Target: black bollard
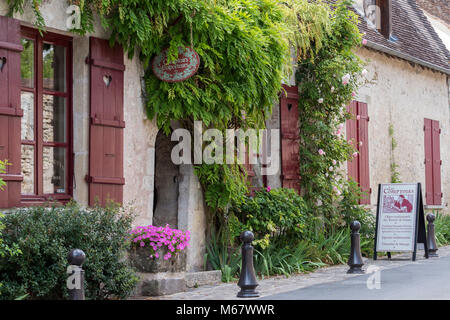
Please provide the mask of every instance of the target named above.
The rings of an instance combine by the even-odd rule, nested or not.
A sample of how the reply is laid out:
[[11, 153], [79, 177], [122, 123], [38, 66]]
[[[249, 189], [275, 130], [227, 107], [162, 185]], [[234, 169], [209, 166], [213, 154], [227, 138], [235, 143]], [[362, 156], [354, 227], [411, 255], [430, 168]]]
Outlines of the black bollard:
[[84, 271], [81, 267], [85, 260], [86, 256], [82, 250], [78, 249], [72, 249], [68, 255], [68, 261], [70, 265], [68, 267], [67, 272], [69, 276], [66, 281], [67, 287], [69, 290], [69, 300], [85, 300], [84, 283]]
[[361, 223], [355, 220], [351, 223], [350, 227], [352, 231], [351, 238], [351, 250], [349, 259], [348, 264], [351, 268], [346, 272], [350, 274], [357, 273], [366, 273], [362, 270], [362, 266], [364, 265], [361, 253], [360, 246], [360, 236], [359, 231], [361, 227]]
[[437, 253], [438, 248], [436, 243], [435, 236], [435, 230], [434, 221], [436, 218], [434, 214], [430, 213], [426, 216], [428, 222], [427, 229], [427, 238], [428, 256], [431, 257], [440, 257]]
[[245, 298], [259, 297], [259, 293], [254, 290], [258, 285], [253, 264], [253, 248], [251, 243], [254, 239], [254, 234], [250, 231], [244, 231], [240, 236], [241, 241], [243, 242], [242, 251], [242, 267], [240, 277], [238, 284], [241, 290], [236, 297]]

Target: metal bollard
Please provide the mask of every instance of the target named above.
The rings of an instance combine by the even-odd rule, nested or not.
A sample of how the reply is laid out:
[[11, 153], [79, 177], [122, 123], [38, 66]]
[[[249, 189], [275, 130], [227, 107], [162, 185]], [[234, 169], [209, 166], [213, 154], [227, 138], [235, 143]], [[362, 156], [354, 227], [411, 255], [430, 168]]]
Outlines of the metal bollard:
[[357, 273], [366, 273], [362, 270], [362, 266], [364, 265], [361, 253], [360, 244], [360, 236], [359, 231], [361, 227], [361, 223], [355, 220], [351, 223], [350, 227], [352, 231], [351, 238], [351, 250], [349, 259], [348, 264], [351, 268], [346, 272], [350, 274]]
[[80, 249], [72, 249], [68, 255], [68, 259], [69, 265], [67, 269], [67, 272], [69, 275], [66, 282], [69, 290], [69, 300], [85, 300], [84, 283], [84, 271], [81, 267], [85, 260], [86, 256], [84, 252]]
[[428, 256], [431, 257], [440, 257], [437, 253], [438, 248], [436, 243], [435, 234], [435, 230], [434, 221], [436, 218], [434, 214], [430, 213], [426, 216], [428, 222], [427, 229], [427, 238]]
[[240, 239], [243, 243], [242, 248], [242, 267], [240, 277], [238, 284], [241, 290], [237, 295], [237, 297], [244, 298], [259, 297], [259, 293], [254, 290], [258, 285], [253, 264], [253, 248], [250, 243], [254, 240], [254, 234], [250, 231], [245, 231], [240, 235]]

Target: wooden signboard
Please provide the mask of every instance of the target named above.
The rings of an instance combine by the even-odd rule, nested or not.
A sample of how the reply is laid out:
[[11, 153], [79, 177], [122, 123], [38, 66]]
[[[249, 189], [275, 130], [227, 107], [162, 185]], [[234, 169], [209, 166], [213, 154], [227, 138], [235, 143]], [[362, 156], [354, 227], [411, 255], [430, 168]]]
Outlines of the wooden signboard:
[[168, 49], [164, 49], [161, 53], [154, 58], [152, 62], [152, 69], [154, 73], [157, 78], [163, 81], [172, 83], [177, 82], [183, 81], [193, 76], [197, 71], [199, 67], [200, 63], [200, 58], [198, 54], [192, 48], [188, 47], [178, 47], [178, 58], [175, 62], [168, 63]]
[[426, 242], [426, 237], [424, 212], [421, 188], [421, 183], [411, 184], [397, 183], [395, 184], [380, 184], [378, 190], [375, 242], [374, 245], [374, 260], [377, 260], [377, 252], [387, 252], [389, 258], [391, 258], [391, 252], [413, 252], [412, 261], [416, 261], [417, 243], [423, 243], [425, 252], [425, 257], [428, 258], [428, 250]]

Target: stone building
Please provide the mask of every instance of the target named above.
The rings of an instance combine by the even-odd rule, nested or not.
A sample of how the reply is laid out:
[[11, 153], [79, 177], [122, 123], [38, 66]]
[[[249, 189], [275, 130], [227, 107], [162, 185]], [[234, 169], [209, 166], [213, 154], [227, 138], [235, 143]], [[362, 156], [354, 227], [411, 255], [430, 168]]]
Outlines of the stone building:
[[[0, 194], [0, 208], [5, 209], [17, 206], [39, 205], [49, 200], [66, 201], [73, 199], [86, 206], [112, 199], [127, 205], [132, 205], [138, 214], [135, 225], [164, 224], [191, 231], [191, 246], [188, 250], [181, 274], [147, 277], [147, 281], [170, 279], [176, 284], [169, 290], [179, 290], [186, 276], [203, 270], [205, 247], [206, 211], [200, 185], [191, 165], [175, 165], [169, 160], [173, 142], [158, 129], [155, 120], [148, 120], [145, 113], [142, 84], [143, 68], [138, 58], [129, 59], [118, 46], [111, 49], [107, 43], [108, 35], [97, 21], [94, 33], [82, 37], [69, 32], [66, 25], [66, 1], [44, 1], [40, 8], [48, 30], [42, 39], [34, 26], [34, 15], [30, 7], [13, 18], [4, 17], [8, 11], [7, 0], [0, 0], [0, 149], [0, 159], [8, 159], [12, 164], [2, 177], [8, 185]], [[360, 112], [360, 123], [349, 123], [347, 135], [353, 134], [359, 140], [364, 139], [358, 160], [348, 166], [351, 174], [368, 191], [373, 190], [364, 203], [375, 207], [377, 184], [391, 182], [393, 162], [402, 182], [421, 182], [427, 207], [449, 212], [450, 190], [450, 123], [449, 100], [449, 53], [414, 0], [391, 0], [380, 10], [367, 10], [376, 1], [356, 0], [355, 9], [360, 15], [360, 29], [366, 33], [367, 44], [356, 53], [367, 62], [368, 78], [376, 78], [376, 83], [360, 89], [353, 104], [355, 112]], [[295, 84], [292, 79], [285, 84], [287, 94], [275, 106], [267, 127], [281, 129], [280, 148], [270, 151], [281, 155], [280, 169], [276, 175], [264, 176], [258, 174], [258, 166], [253, 167], [255, 184], [298, 189], [298, 142], [295, 138], [298, 96]], [[392, 138], [397, 141], [397, 148], [392, 149]], [[203, 281], [199, 275], [197, 281]]]
[[[412, 0], [355, 0], [353, 10], [359, 15], [359, 27], [364, 36], [364, 45], [356, 51], [357, 55], [366, 62], [367, 79], [372, 79], [371, 83], [361, 87], [348, 109], [361, 120], [349, 120], [344, 128], [348, 139], [355, 139], [360, 142], [358, 158], [347, 164], [347, 174], [358, 182], [363, 190], [371, 195], [361, 200], [360, 204], [368, 205], [375, 211], [377, 199], [378, 184], [391, 182], [394, 174], [402, 183], [421, 183], [425, 209], [450, 213], [450, 164], [448, 160], [450, 153], [450, 114], [449, 97], [450, 55], [443, 42], [419, 6]], [[295, 127], [294, 118], [299, 116], [289, 106], [297, 103], [295, 83], [292, 79], [284, 85], [288, 92], [273, 109], [272, 117], [267, 123], [268, 128], [280, 128], [281, 136], [290, 137], [290, 128]], [[285, 177], [293, 177], [298, 171], [298, 166], [292, 166], [296, 148], [281, 138], [280, 158], [281, 164], [278, 174], [267, 177], [264, 183], [257, 173], [252, 181], [256, 185], [268, 184], [272, 187], [293, 186]], [[419, 1], [430, 12], [439, 17], [443, 23], [448, 23], [448, 1]]]

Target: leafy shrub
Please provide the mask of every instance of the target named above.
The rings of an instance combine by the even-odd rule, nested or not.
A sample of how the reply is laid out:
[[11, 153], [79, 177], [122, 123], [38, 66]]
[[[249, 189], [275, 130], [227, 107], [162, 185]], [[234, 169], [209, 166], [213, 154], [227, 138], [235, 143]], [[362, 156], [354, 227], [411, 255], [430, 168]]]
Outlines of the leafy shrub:
[[267, 247], [271, 241], [288, 242], [292, 240], [301, 238], [306, 225], [308, 215], [307, 208], [302, 198], [294, 190], [290, 189], [279, 188], [270, 190], [270, 189], [255, 192], [254, 196], [247, 196], [242, 204], [236, 205], [230, 210], [241, 223], [239, 233], [245, 230], [251, 230], [255, 235], [255, 239], [254, 243], [263, 248]]
[[223, 236], [223, 232], [219, 231], [219, 232], [212, 231], [211, 235], [206, 247], [207, 252], [205, 258], [210, 265], [214, 270], [222, 270], [222, 282], [229, 282], [239, 275], [238, 274], [241, 267], [241, 258], [240, 249], [236, 246], [232, 246], [227, 238]]
[[435, 233], [437, 245], [440, 246], [450, 244], [450, 215], [444, 215], [440, 213], [436, 212], [432, 212], [435, 214], [436, 218], [434, 222], [435, 228]]
[[69, 297], [66, 286], [67, 255], [72, 248], [82, 249], [86, 254], [86, 260], [83, 266], [85, 273], [85, 293], [87, 299], [125, 298], [130, 295], [137, 282], [137, 278], [134, 272], [128, 266], [124, 254], [130, 243], [127, 238], [132, 222], [132, 215], [116, 205], [111, 204], [106, 208], [97, 207], [90, 209], [85, 209], [72, 202], [65, 206], [24, 208], [18, 209], [2, 218], [5, 227], [3, 234], [5, 244], [9, 246], [16, 242], [22, 254], [9, 257], [0, 257], [0, 280], [3, 284], [0, 299], [10, 299], [28, 293], [30, 299], [60, 299]]

